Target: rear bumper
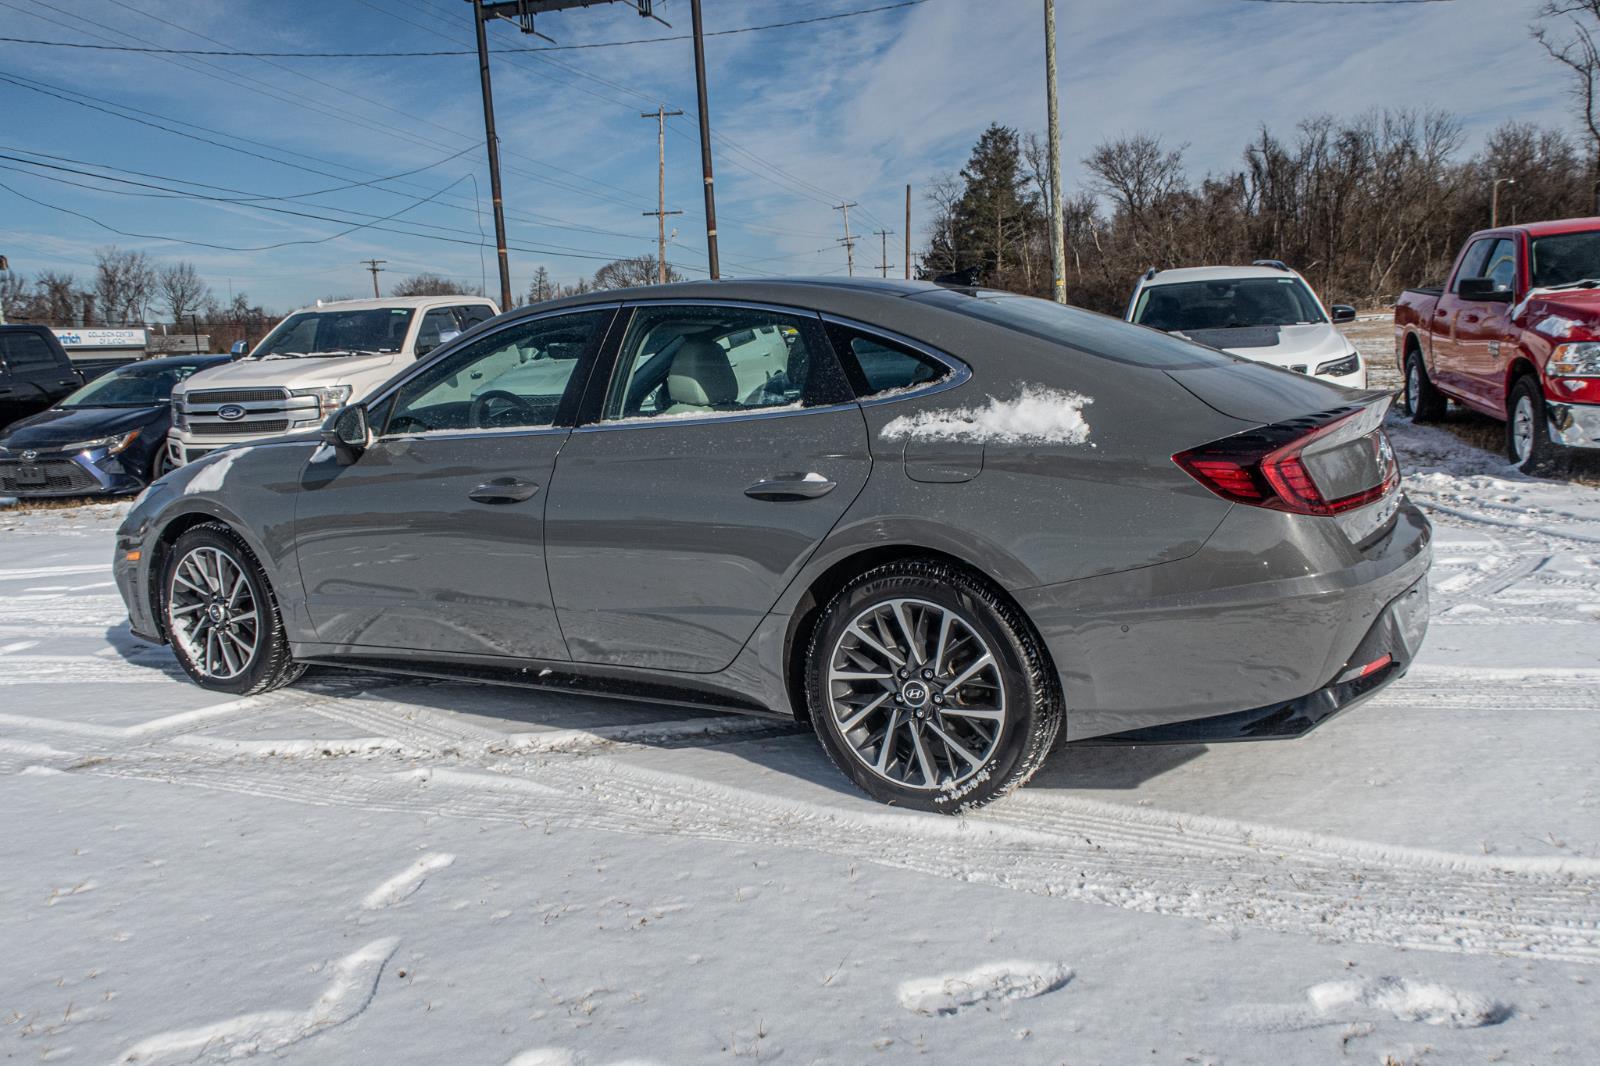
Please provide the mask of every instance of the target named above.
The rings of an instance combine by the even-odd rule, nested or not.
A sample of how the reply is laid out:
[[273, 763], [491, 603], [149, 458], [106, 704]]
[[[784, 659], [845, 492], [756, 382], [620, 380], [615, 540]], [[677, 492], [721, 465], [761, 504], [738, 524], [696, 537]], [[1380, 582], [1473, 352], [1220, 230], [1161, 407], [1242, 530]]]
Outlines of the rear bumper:
[[1600, 406], [1589, 404], [1567, 404], [1546, 399], [1546, 409], [1551, 441], [1562, 446], [1576, 448], [1600, 448]]
[[[1251, 729], [1250, 717], [1267, 720], [1293, 703], [1301, 706], [1283, 713], [1298, 723], [1309, 713], [1319, 721], [1333, 712], [1310, 711], [1308, 701], [1348, 706], [1366, 686], [1320, 694], [1350, 681], [1346, 675], [1388, 651], [1403, 671], [1420, 645], [1426, 624], [1425, 577], [1431, 558], [1431, 527], [1412, 504], [1402, 500], [1391, 523], [1374, 543], [1355, 548], [1330, 519], [1309, 519], [1256, 508], [1235, 507], [1200, 552], [1177, 562], [1016, 592], [1020, 604], [1039, 629], [1056, 667], [1067, 706], [1067, 740], [1142, 732], [1182, 723], [1190, 734], [1202, 719], [1226, 719], [1215, 729], [1222, 734]], [[1396, 646], [1364, 658], [1377, 633]], [[1402, 641], [1389, 630], [1402, 619], [1410, 628]]]

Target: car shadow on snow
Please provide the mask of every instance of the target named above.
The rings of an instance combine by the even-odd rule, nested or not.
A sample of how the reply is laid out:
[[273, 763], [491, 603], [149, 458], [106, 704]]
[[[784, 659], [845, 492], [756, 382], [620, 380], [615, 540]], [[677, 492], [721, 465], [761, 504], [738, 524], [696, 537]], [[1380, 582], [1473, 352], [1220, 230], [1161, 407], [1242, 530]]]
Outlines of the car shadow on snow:
[[1069, 788], [1077, 792], [1102, 790], [1113, 791], [1137, 789], [1145, 783], [1204, 755], [1208, 749], [1205, 744], [1125, 745], [1075, 743], [1065, 745], [1055, 751], [1026, 787], [1031, 790], [1064, 789]]

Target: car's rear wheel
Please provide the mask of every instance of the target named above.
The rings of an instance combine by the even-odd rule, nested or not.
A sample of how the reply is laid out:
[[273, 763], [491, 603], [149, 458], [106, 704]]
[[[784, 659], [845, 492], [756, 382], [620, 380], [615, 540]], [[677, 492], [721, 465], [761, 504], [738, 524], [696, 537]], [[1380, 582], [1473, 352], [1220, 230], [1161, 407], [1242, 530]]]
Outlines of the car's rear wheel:
[[162, 442], [151, 462], [148, 481], [152, 483], [171, 471], [172, 467], [165, 442]]
[[1062, 726], [1063, 712], [1057, 685], [1036, 635], [1021, 614], [986, 581], [957, 567], [930, 560], [906, 560], [876, 568], [851, 581], [831, 601], [816, 626], [807, 657], [808, 703], [812, 721], [829, 759], [870, 796], [893, 805], [950, 813], [986, 804], [1026, 781], [1042, 764]]
[[260, 566], [238, 536], [221, 523], [207, 523], [184, 532], [167, 555], [162, 577], [163, 624], [182, 668], [201, 687], [241, 695], [251, 695], [293, 683], [306, 669], [291, 658], [276, 599]]
[[1507, 435], [1507, 455], [1523, 472], [1538, 475], [1552, 472], [1558, 464], [1560, 447], [1550, 440], [1546, 409], [1538, 380], [1530, 375], [1518, 379], [1514, 385], [1508, 402]]
[[1421, 423], [1438, 421], [1444, 417], [1448, 403], [1447, 398], [1434, 385], [1428, 375], [1421, 353], [1413, 350], [1407, 359], [1404, 392], [1404, 402], [1413, 422]]

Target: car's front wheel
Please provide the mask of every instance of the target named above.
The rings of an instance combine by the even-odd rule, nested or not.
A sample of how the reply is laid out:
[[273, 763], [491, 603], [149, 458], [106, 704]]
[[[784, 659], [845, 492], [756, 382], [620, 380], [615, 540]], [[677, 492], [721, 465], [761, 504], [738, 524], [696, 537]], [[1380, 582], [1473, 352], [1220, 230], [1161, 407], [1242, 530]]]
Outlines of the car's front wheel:
[[1558, 464], [1560, 446], [1550, 440], [1548, 423], [1542, 391], [1537, 379], [1530, 375], [1519, 378], [1513, 387], [1508, 403], [1507, 436], [1507, 454], [1522, 472], [1536, 475], [1552, 473]]
[[265, 573], [238, 536], [221, 523], [207, 523], [185, 531], [168, 552], [161, 579], [163, 623], [183, 670], [201, 687], [241, 695], [252, 695], [293, 683], [306, 669], [291, 658], [278, 607]]
[[807, 658], [808, 704], [813, 725], [830, 760], [870, 796], [893, 805], [950, 813], [986, 804], [1026, 781], [1042, 764], [1062, 726], [1064, 714], [1058, 687], [1037, 637], [1022, 615], [986, 581], [960, 568], [932, 560], [906, 560], [876, 568], [851, 581], [829, 603], [815, 628]]

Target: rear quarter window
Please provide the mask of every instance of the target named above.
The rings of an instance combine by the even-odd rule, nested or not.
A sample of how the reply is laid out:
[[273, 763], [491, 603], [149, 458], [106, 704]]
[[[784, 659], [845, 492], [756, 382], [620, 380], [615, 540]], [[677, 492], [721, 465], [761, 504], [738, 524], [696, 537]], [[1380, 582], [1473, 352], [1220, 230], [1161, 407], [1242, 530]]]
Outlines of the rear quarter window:
[[995, 291], [948, 289], [914, 295], [913, 299], [1108, 360], [1157, 369], [1186, 369], [1232, 365], [1238, 361], [1232, 356], [1155, 330], [1126, 323], [1118, 319], [1046, 300]]

